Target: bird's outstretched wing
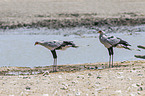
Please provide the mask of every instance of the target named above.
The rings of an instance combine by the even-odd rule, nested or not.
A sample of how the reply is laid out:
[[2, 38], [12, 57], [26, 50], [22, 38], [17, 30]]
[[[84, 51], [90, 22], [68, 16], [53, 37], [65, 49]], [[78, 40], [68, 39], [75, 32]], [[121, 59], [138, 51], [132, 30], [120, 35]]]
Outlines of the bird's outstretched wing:
[[79, 46], [77, 46], [72, 42], [74, 41], [63, 41], [63, 43], [58, 47], [56, 49], [64, 50], [69, 47], [73, 47], [77, 48]]

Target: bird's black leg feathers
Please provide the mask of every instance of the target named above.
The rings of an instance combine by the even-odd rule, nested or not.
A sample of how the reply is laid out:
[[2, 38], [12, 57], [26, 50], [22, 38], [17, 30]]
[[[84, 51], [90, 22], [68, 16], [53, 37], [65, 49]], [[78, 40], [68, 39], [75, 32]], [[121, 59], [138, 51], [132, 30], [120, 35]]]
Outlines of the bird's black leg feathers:
[[110, 48], [108, 48], [109, 56], [111, 56], [111, 53]]
[[110, 48], [108, 48], [109, 56], [109, 68], [110, 66], [111, 61], [110, 63], [111, 60], [111, 52]]
[[55, 60], [57, 57], [57, 55], [55, 50], [51, 50], [53, 57]]
[[52, 53], [54, 59], [53, 70], [54, 71], [56, 72], [57, 70], [56, 66], [57, 68], [57, 55], [55, 50], [51, 50], [51, 54]]

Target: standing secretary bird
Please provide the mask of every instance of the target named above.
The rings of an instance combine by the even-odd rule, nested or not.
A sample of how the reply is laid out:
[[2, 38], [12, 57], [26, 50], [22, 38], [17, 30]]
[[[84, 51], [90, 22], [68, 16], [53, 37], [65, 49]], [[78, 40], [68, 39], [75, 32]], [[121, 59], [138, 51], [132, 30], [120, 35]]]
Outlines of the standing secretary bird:
[[56, 72], [57, 70], [56, 66], [57, 68], [57, 57], [56, 50], [65, 50], [67, 48], [72, 47], [76, 48], [79, 46], [77, 46], [71, 41], [64, 41], [52, 40], [54, 41], [42, 42], [44, 41], [39, 42], [35, 42], [35, 45], [41, 45], [47, 48], [51, 51], [52, 54], [54, 59], [53, 70], [54, 71]]
[[[124, 48], [130, 50], [135, 50], [137, 49], [130, 48], [131, 45], [127, 42], [117, 37], [113, 36], [108, 36], [102, 31], [98, 31], [99, 34], [100, 32], [99, 39], [100, 41], [108, 50], [110, 58], [109, 59], [109, 66], [110, 68], [111, 60], [111, 54], [112, 56], [112, 68], [113, 66], [113, 56], [114, 52], [113, 51], [113, 47], [122, 48]], [[140, 51], [140, 50], [136, 50], [138, 51]]]

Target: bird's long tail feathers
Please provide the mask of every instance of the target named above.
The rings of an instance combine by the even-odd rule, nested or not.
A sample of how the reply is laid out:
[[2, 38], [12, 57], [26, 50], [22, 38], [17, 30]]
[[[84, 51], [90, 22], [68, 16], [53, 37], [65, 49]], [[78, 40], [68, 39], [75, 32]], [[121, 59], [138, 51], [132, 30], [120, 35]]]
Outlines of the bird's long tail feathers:
[[[78, 45], [80, 46], [75, 46], [75, 48], [82, 47], [87, 47], [91, 45]], [[72, 47], [73, 47], [73, 46], [72, 45]]]
[[80, 46], [75, 46], [77, 45], [71, 47], [77, 48]]
[[124, 46], [124, 48], [130, 50], [140, 51], [142, 50], [132, 48], [129, 46]]

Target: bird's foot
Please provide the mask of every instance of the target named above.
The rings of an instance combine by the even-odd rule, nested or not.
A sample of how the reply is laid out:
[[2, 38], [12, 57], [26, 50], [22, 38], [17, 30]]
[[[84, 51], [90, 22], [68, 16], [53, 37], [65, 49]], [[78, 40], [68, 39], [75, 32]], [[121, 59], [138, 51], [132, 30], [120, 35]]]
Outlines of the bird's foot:
[[59, 72], [56, 70], [51, 70], [53, 71], [49, 71], [49, 73]]
[[56, 70], [52, 71], [55, 72], [59, 72]]

